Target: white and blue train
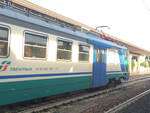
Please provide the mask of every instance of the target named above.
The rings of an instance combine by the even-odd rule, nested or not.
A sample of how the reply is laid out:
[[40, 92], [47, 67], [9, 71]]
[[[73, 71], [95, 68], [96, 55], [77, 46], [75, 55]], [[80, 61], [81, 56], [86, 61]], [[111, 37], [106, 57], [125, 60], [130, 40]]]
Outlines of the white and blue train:
[[117, 81], [121, 79], [128, 80], [129, 76], [128, 67], [129, 62], [128, 57], [129, 52], [127, 48], [105, 40], [101, 39], [100, 34], [89, 31], [85, 29], [77, 30], [70, 27], [63, 26], [57, 22], [50, 21], [46, 21], [41, 17], [35, 15], [31, 13], [27, 14], [20, 10], [23, 6], [17, 5], [18, 8], [13, 7], [14, 4], [10, 2], [6, 3], [7, 4], [0, 8], [0, 106], [6, 105], [33, 99], [45, 97], [49, 96], [78, 90], [98, 87], [107, 85], [110, 81]]

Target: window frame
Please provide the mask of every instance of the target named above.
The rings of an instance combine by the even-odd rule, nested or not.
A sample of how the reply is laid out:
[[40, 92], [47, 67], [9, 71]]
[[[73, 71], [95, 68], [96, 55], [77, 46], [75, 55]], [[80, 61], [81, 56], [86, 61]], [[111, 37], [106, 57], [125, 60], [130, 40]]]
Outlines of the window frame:
[[[73, 50], [72, 52], [73, 49], [73, 40], [68, 39], [60, 37], [58, 37], [56, 38], [57, 44], [56, 55], [56, 60], [58, 61], [71, 62], [72, 62], [72, 56]], [[68, 42], [71, 42], [72, 44], [71, 50], [66, 50], [64, 51], [68, 51], [71, 52], [71, 59], [70, 60], [62, 59], [58, 59], [57, 56], [58, 52], [57, 51], [59, 50], [63, 50], [65, 49], [58, 49], [58, 41], [60, 40]]]
[[[0, 28], [4, 28], [8, 29], [8, 41], [6, 42], [8, 42], [7, 55], [5, 56], [1, 56], [0, 54], [0, 58], [8, 58], [10, 55], [10, 39], [11, 31], [11, 27], [10, 27], [6, 25], [0, 24]], [[4, 42], [5, 42], [5, 41], [4, 40]]]
[[[78, 56], [78, 60], [79, 62], [88, 63], [90, 62], [90, 48], [91, 48], [89, 44], [85, 43], [87, 44], [83, 43], [79, 43], [78, 45], [79, 49], [78, 52], [79, 50]], [[88, 54], [84, 52], [80, 52], [80, 45], [89, 47], [88, 60], [89, 61], [80, 61], [79, 59], [80, 53], [86, 54]]]
[[[35, 60], [47, 60], [48, 54], [48, 48], [49, 50], [48, 46], [49, 48], [49, 42], [48, 44], [49, 40], [49, 36], [46, 34], [32, 31], [26, 30], [24, 30], [23, 36], [24, 34], [23, 39], [23, 45], [22, 43], [23, 47], [23, 57], [24, 59]], [[30, 44], [25, 44], [25, 34], [27, 33], [33, 35], [43, 36], [47, 38], [46, 47], [45, 46], [46, 50], [46, 54], [45, 58], [41, 58], [31, 57], [25, 57], [24, 53], [25, 51], [25, 45], [26, 45], [30, 46]], [[33, 47], [39, 47], [43, 48], [45, 47], [39, 46], [32, 46]]]

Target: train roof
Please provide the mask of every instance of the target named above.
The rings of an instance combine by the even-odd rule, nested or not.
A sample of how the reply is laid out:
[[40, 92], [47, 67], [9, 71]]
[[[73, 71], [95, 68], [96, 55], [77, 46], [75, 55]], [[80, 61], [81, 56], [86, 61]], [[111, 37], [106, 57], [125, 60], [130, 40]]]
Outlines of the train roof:
[[128, 49], [124, 46], [119, 45], [115, 43], [113, 43], [109, 41], [102, 39], [92, 39], [94, 40], [88, 39], [88, 43], [96, 45], [101, 47], [112, 48], [125, 49], [127, 50]]

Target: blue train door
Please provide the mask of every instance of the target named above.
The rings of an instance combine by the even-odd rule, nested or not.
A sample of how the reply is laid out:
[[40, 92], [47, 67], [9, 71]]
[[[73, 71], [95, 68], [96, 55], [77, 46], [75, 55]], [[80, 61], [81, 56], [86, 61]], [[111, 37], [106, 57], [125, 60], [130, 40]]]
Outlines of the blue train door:
[[94, 87], [102, 86], [106, 84], [106, 49], [101, 47], [95, 46], [94, 49], [94, 63], [93, 76], [94, 74], [93, 83]]

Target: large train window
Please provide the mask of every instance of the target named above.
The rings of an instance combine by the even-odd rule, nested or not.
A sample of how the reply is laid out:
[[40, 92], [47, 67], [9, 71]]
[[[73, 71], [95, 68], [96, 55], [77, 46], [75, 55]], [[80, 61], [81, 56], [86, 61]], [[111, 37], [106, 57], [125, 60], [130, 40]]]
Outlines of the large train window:
[[4, 57], [8, 56], [8, 39], [9, 29], [7, 28], [0, 27], [0, 57]]
[[57, 59], [62, 60], [71, 60], [72, 56], [72, 42], [71, 42], [64, 40], [59, 39], [57, 45]]
[[24, 53], [24, 57], [37, 58], [46, 58], [46, 54], [47, 42], [47, 36], [37, 35], [38, 34], [25, 33], [25, 38]]
[[89, 49], [90, 47], [86, 45], [79, 45], [79, 61], [89, 61]]

